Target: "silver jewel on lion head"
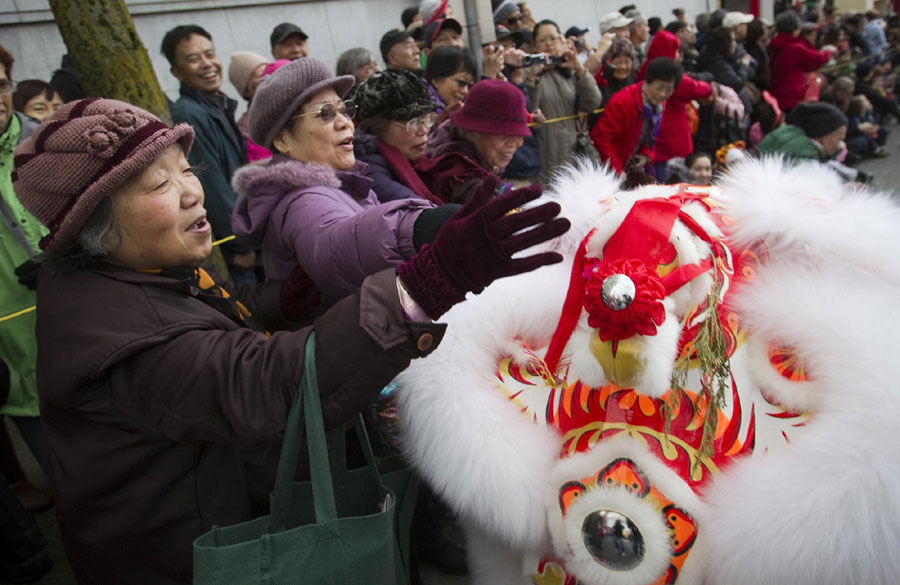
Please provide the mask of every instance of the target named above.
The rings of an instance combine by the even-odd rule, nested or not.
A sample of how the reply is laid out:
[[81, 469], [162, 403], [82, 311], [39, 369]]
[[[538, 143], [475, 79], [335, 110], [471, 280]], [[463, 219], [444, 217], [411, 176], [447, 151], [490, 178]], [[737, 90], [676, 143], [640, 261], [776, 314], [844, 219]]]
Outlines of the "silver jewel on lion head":
[[586, 517], [582, 526], [582, 537], [586, 548], [595, 561], [608, 569], [615, 571], [629, 571], [640, 565], [644, 558], [645, 548], [644, 540], [640, 531], [630, 518], [616, 511], [600, 509], [593, 512]]
[[634, 283], [627, 275], [621, 274], [613, 274], [604, 279], [601, 290], [602, 301], [609, 309], [617, 311], [622, 310], [630, 306], [635, 297], [636, 288]]

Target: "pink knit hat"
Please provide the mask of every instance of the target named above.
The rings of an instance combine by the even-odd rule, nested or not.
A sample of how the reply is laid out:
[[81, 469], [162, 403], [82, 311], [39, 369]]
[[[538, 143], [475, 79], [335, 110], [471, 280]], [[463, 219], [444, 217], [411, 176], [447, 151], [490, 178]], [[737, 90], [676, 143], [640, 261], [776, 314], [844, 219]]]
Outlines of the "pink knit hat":
[[170, 145], [179, 142], [187, 155], [195, 134], [188, 124], [179, 124], [171, 129], [151, 113], [121, 101], [99, 98], [88, 98], [65, 104], [16, 148], [12, 178], [14, 191], [25, 208], [51, 231], [40, 243], [41, 250], [54, 250], [75, 239], [99, 202], [132, 176], [147, 167]]
[[465, 130], [480, 132], [485, 134], [531, 136], [532, 132], [528, 126], [532, 116], [527, 111], [524, 93], [511, 83], [499, 80], [483, 80], [476, 83], [467, 95], [462, 109], [451, 115], [450, 119], [454, 125]]
[[228, 77], [232, 84], [240, 95], [244, 97], [249, 88], [249, 84], [255, 70], [261, 66], [269, 63], [269, 60], [255, 52], [247, 51], [237, 51], [231, 54], [231, 60], [228, 69]]

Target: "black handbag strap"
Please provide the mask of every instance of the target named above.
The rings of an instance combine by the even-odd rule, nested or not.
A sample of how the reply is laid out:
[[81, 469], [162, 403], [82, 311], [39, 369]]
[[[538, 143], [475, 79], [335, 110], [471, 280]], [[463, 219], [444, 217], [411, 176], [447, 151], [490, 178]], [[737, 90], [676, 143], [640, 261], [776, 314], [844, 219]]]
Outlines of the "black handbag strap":
[[306, 343], [304, 373], [294, 404], [288, 416], [273, 494], [269, 533], [282, 532], [286, 526], [292, 485], [296, 471], [305, 425], [310, 465], [311, 480], [316, 522], [321, 523], [337, 519], [337, 514], [333, 483], [328, 457], [325, 432], [318, 387], [315, 359], [315, 332], [311, 332]]
[[[340, 481], [347, 471], [346, 444], [345, 438], [349, 425], [345, 425], [330, 432], [328, 440], [329, 446], [329, 459], [332, 464], [332, 474], [336, 483]], [[383, 485], [371, 445], [363, 415], [359, 413], [356, 418], [353, 425], [368, 468], [371, 472], [373, 482], [383, 487]]]

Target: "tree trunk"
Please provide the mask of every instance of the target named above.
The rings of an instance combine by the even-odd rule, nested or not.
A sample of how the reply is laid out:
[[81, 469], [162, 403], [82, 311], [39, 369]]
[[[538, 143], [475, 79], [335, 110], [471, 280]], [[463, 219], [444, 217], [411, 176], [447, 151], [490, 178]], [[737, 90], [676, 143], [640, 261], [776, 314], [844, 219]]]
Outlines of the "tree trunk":
[[[171, 126], [172, 120], [167, 103], [146, 50], [137, 32], [124, 0], [49, 0], [57, 25], [77, 70], [86, 95], [115, 99], [132, 104], [151, 112]], [[220, 249], [215, 246], [207, 260], [219, 273], [228, 278], [229, 273]]]
[[49, 0], [57, 25], [77, 70], [83, 87], [88, 95], [116, 99], [138, 106], [153, 113], [169, 124], [172, 122], [167, 103], [146, 50], [137, 32], [124, 0]]

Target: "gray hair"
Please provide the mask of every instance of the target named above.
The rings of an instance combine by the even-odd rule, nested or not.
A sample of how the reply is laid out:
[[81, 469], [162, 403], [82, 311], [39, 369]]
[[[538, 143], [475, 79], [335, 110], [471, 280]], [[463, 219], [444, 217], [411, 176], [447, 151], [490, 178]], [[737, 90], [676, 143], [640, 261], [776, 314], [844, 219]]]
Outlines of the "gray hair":
[[52, 252], [43, 254], [40, 258], [40, 262], [50, 271], [56, 273], [80, 269], [92, 268], [98, 265], [104, 256], [110, 252], [118, 243], [121, 236], [120, 227], [116, 221], [110, 198], [101, 200], [75, 239], [67, 244]]
[[336, 73], [338, 76], [347, 75], [355, 75], [356, 70], [366, 65], [371, 61], [377, 61], [376, 57], [369, 49], [358, 47], [346, 50], [338, 57], [336, 68]]
[[636, 10], [628, 10], [624, 16], [633, 20], [629, 25], [629, 32], [633, 32], [638, 26], [641, 26], [647, 23], [647, 20], [640, 11]]
[[793, 31], [801, 28], [802, 23], [798, 15], [792, 11], [785, 11], [776, 18], [775, 23], [776, 32], [793, 32]]

